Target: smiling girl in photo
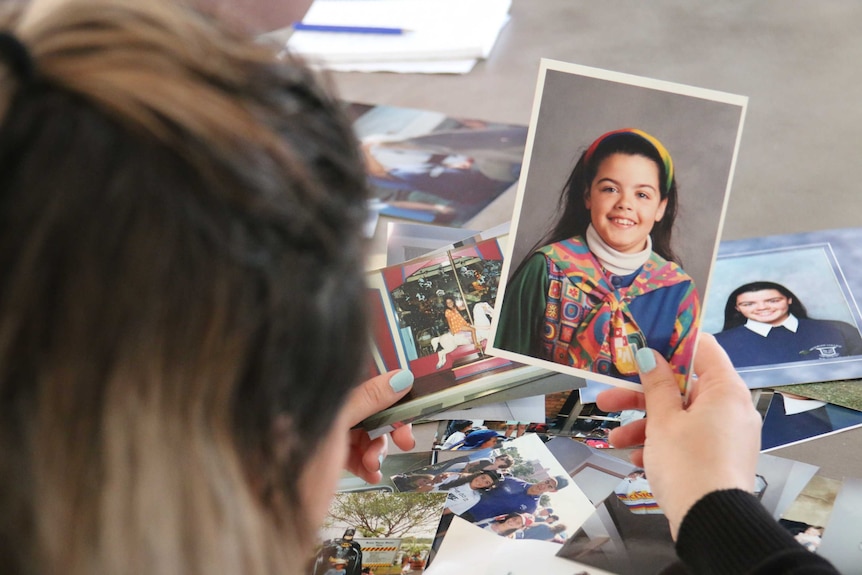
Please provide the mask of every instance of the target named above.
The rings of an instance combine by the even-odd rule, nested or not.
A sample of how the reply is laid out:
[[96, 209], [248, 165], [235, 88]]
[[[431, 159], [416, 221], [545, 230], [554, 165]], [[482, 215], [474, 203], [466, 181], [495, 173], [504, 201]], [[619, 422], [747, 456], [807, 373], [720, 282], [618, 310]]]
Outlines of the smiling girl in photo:
[[483, 528], [503, 537], [515, 538], [517, 532], [532, 524], [532, 520], [529, 519], [529, 515], [515, 512], [512, 512], [496, 517], [489, 521]]
[[446, 509], [458, 515], [467, 511], [480, 501], [481, 494], [496, 487], [500, 481], [499, 475], [494, 471], [485, 470], [467, 474], [454, 474], [439, 486], [439, 491], [447, 492]]
[[672, 158], [660, 141], [639, 129], [627, 128], [606, 133], [595, 140], [579, 159], [563, 189], [559, 204], [561, 215], [550, 233], [541, 240], [534, 252], [522, 262], [507, 285], [495, 341], [498, 348], [602, 374], [638, 382], [634, 353], [640, 347], [650, 347], [660, 352], [672, 366], [682, 388], [685, 384], [693, 353], [700, 302], [692, 278], [682, 270], [671, 247], [671, 236], [677, 209], [677, 187]]
[[855, 326], [836, 320], [823, 320], [810, 318], [806, 308], [795, 294], [782, 284], [769, 281], [756, 281], [739, 286], [728, 297], [725, 308], [725, 321], [722, 332], [715, 334], [717, 340], [729, 355], [735, 367], [742, 367], [844, 357], [862, 353], [862, 337]]

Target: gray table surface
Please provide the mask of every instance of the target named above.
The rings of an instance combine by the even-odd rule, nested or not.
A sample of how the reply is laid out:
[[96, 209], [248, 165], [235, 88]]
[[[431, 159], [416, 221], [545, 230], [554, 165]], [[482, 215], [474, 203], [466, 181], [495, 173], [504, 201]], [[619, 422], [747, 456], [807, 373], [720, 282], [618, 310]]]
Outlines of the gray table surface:
[[[862, 58], [862, 36], [858, 32], [862, 16], [862, 3], [850, 1], [760, 0], [713, 1], [701, 0], [611, 0], [597, 3], [580, 0], [513, 0], [511, 18], [489, 58], [467, 75], [333, 73], [337, 91], [344, 100], [430, 109], [461, 117], [528, 124], [540, 59], [544, 57], [748, 96], [750, 98], [723, 236], [724, 240], [852, 226], [860, 223], [860, 153], [862, 149], [862, 80], [858, 72]], [[835, 479], [862, 477], [862, 429], [845, 432], [771, 453], [821, 466], [820, 474]], [[487, 227], [510, 219], [515, 193], [511, 192], [480, 215], [473, 224]], [[380, 225], [374, 250], [384, 251]]]

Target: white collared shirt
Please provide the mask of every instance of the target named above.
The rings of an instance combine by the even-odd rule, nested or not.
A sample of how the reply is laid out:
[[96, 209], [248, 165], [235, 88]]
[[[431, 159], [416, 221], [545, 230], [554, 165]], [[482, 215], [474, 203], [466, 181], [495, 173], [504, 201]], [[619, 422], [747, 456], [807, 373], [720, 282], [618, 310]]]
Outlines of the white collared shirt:
[[793, 314], [789, 314], [787, 318], [780, 324], [776, 326], [750, 319], [746, 320], [745, 327], [748, 329], [766, 338], [773, 327], [783, 327], [794, 333], [797, 331], [799, 323], [798, 319]]
[[813, 399], [802, 399], [791, 397], [781, 393], [784, 401], [785, 415], [792, 415], [812, 410], [826, 405], [827, 402]]

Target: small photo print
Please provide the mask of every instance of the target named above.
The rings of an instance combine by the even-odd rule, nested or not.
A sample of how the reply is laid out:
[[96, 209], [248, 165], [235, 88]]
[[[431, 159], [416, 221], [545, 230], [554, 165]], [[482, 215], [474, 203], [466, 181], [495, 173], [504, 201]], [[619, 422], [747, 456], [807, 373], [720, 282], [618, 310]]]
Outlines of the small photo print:
[[487, 371], [513, 365], [511, 361], [489, 358], [484, 352], [495, 307], [502, 262], [501, 243], [506, 242], [504, 237], [480, 241], [470, 245], [463, 245], [369, 273], [368, 278], [373, 305], [375, 330], [375, 346], [374, 355], [379, 373], [400, 367], [409, 369], [415, 374], [414, 394], [447, 386]]
[[415, 221], [461, 227], [518, 180], [527, 132], [525, 126], [489, 122], [476, 119], [452, 118], [438, 112], [390, 106], [348, 103], [347, 110], [364, 156], [373, 198], [372, 209], [381, 214]]
[[619, 574], [657, 573], [676, 559], [673, 542], [667, 520], [658, 508], [643, 470], [622, 459], [610, 455], [569, 438], [555, 437], [547, 443], [548, 448], [563, 465], [575, 483], [589, 498], [596, 509], [557, 551], [559, 557]]
[[791, 445], [862, 426], [862, 412], [792, 393], [793, 385], [782, 391], [763, 390], [761, 394], [770, 396], [761, 431], [761, 451], [768, 451]]
[[610, 572], [586, 565], [572, 562], [556, 556], [559, 545], [530, 539], [515, 540], [496, 536], [456, 517], [453, 521], [435, 559], [441, 565], [450, 566], [446, 573], [462, 573], [467, 565], [469, 573], [512, 575], [558, 574], [563, 575], [612, 575]]
[[744, 97], [543, 59], [517, 195], [510, 240], [501, 279], [497, 316], [492, 324], [491, 353], [525, 363], [632, 389], [640, 388], [635, 353], [645, 346], [658, 351], [669, 361], [682, 391], [686, 391], [701, 317], [701, 305], [711, 273], [736, 158], [747, 101]]
[[[858, 572], [862, 559], [862, 520], [862, 512], [862, 479], [848, 477], [841, 482], [830, 513], [824, 523], [823, 516], [812, 518], [796, 518], [815, 527], [823, 527], [820, 544], [816, 548], [816, 552], [830, 561], [839, 573], [849, 573]], [[810, 534], [816, 537], [817, 531], [811, 529]], [[812, 541], [816, 545], [816, 538]]]
[[818, 552], [823, 538], [825, 529], [833, 510], [838, 493], [841, 488], [841, 482], [820, 476], [815, 476], [808, 484], [793, 503], [781, 516], [778, 522], [793, 535], [796, 540], [811, 552]]
[[859, 384], [862, 379], [852, 379], [850, 380], [836, 380], [821, 382], [772, 387], [772, 391], [788, 392], [850, 409], [862, 413], [862, 388]]
[[851, 228], [753, 238], [721, 243], [715, 266], [715, 278], [705, 310], [702, 328], [713, 335], [727, 352], [741, 376], [751, 388], [862, 378], [862, 316], [855, 295], [862, 291], [862, 229]]
[[528, 434], [507, 442], [498, 448], [471, 452], [466, 456], [416, 470], [391, 478], [400, 491], [446, 493], [446, 512], [456, 515], [493, 534], [513, 539], [529, 539], [561, 544], [568, 536], [567, 530], [575, 528], [592, 512], [593, 507], [586, 495], [573, 483], [564, 469], [536, 434]]
[[311, 575], [394, 575], [422, 573], [432, 553], [432, 547], [441, 519], [446, 496], [438, 493], [394, 493], [374, 490], [368, 491], [336, 494], [321, 532], [321, 544], [314, 558]]
[[664, 514], [636, 514], [616, 493], [612, 493], [598, 505], [595, 512], [565, 543], [559, 550], [558, 556], [623, 575], [639, 575], [643, 573], [658, 573], [677, 560], [670, 529]]
[[409, 369], [416, 377], [411, 390], [396, 404], [373, 415], [361, 423], [373, 438], [420, 417], [427, 418], [473, 401], [483, 401], [498, 393], [500, 401], [516, 399], [535, 394], [534, 388], [523, 384], [541, 382], [546, 392], [572, 390], [584, 381], [490, 354], [486, 351], [492, 320], [497, 312], [496, 304], [504, 253], [508, 239], [508, 224], [500, 225], [408, 261], [367, 272], [368, 307], [372, 332], [368, 378], [397, 369]]
[[410, 369], [415, 378], [412, 388], [396, 405], [375, 415], [363, 422], [366, 429], [378, 431], [386, 425], [407, 423], [419, 416], [427, 416], [473, 399], [553, 375], [544, 370], [486, 353], [492, 320], [496, 313], [496, 303], [504, 249], [508, 235], [486, 238], [476, 237], [403, 263], [367, 272], [368, 300], [372, 329], [370, 377], [396, 369]]

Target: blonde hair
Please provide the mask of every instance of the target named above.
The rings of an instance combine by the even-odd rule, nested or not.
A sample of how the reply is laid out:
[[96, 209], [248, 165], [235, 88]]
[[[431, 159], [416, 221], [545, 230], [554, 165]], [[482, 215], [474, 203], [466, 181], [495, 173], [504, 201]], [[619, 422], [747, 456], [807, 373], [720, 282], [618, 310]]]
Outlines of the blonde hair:
[[[277, 62], [271, 49], [255, 44], [172, 2], [156, 0], [35, 0], [2, 26], [26, 44], [36, 67], [33, 79], [13, 79], [0, 60], [0, 345], [0, 558], [7, 572], [122, 573], [286, 573], [302, 571], [315, 534], [296, 484], [361, 371], [365, 330], [362, 300], [360, 227], [363, 222], [366, 190], [357, 149], [338, 105], [298, 61]], [[293, 431], [277, 437], [278, 423]]]

